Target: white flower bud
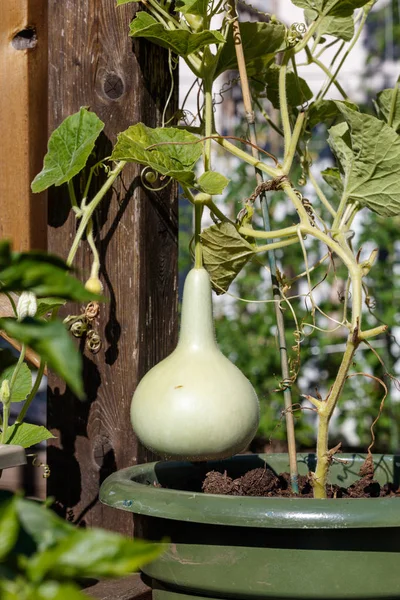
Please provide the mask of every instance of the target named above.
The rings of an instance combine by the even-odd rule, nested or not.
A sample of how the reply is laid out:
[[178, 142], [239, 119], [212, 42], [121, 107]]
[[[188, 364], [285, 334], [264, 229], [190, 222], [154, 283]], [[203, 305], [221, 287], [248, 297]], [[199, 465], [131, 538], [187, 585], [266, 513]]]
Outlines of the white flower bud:
[[35, 294], [31, 292], [22, 292], [18, 301], [17, 308], [17, 316], [20, 321], [27, 316], [34, 317], [37, 311], [37, 302]]
[[9, 382], [6, 378], [2, 383], [0, 390], [0, 402], [4, 404], [9, 404], [10, 394]]

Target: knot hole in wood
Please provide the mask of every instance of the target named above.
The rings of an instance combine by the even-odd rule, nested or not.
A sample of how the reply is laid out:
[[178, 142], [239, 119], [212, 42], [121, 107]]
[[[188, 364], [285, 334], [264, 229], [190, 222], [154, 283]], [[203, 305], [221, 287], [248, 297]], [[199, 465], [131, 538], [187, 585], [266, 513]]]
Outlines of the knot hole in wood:
[[15, 34], [11, 42], [12, 46], [17, 50], [23, 50], [35, 48], [38, 40], [37, 35], [36, 29], [33, 27], [27, 27]]
[[105, 95], [110, 99], [115, 100], [120, 98], [123, 94], [125, 90], [124, 83], [120, 76], [115, 73], [108, 73], [104, 79], [103, 88]]

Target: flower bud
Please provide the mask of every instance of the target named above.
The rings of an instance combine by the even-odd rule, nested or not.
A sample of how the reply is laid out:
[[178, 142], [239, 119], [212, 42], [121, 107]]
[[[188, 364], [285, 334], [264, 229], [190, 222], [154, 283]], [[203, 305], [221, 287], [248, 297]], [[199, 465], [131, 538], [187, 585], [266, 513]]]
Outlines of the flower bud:
[[86, 290], [87, 290], [92, 293], [100, 295], [101, 294], [103, 290], [103, 286], [101, 282], [98, 277], [94, 277], [92, 276], [86, 281], [85, 286]]
[[2, 382], [0, 390], [0, 402], [4, 404], [8, 404], [10, 397], [10, 392], [9, 383], [8, 379], [6, 379]]
[[35, 294], [31, 292], [22, 292], [19, 298], [17, 306], [17, 316], [20, 321], [26, 317], [34, 317], [37, 311], [37, 302]]

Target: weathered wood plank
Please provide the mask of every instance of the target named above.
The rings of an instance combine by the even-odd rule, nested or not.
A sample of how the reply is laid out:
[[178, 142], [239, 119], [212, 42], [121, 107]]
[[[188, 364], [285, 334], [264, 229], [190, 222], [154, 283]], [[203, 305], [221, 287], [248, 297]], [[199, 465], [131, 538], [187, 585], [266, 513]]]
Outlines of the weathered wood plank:
[[[98, 328], [103, 340], [103, 349], [95, 356], [85, 353], [84, 372], [87, 402], [78, 402], [55, 377], [51, 376], [48, 403], [48, 424], [59, 438], [47, 450], [52, 474], [48, 482], [48, 494], [55, 497], [60, 512], [75, 522], [100, 526], [129, 534], [133, 531], [131, 515], [102, 506], [98, 500], [98, 488], [105, 477], [113, 471], [146, 459], [146, 452], [138, 446], [130, 426], [130, 401], [136, 385], [145, 372], [171, 350], [176, 340], [176, 299], [177, 219], [176, 187], [170, 186], [161, 193], [150, 193], [142, 188], [137, 165], [125, 170], [99, 211], [97, 241], [103, 263], [102, 278], [109, 303], [102, 307]], [[127, 35], [134, 9], [132, 4], [116, 8], [113, 0], [49, 0], [50, 130], [56, 127], [64, 118], [84, 105], [91, 107], [106, 124], [104, 144], [107, 149], [116, 138], [116, 133], [141, 120], [152, 127], [159, 124], [170, 86], [167, 53], [152, 45], [132, 42]], [[69, 210], [69, 201], [59, 188], [51, 192], [49, 200], [49, 249], [66, 257], [75, 229], [74, 219]], [[85, 279], [90, 273], [90, 254], [85, 241], [74, 262]], [[68, 313], [79, 314], [83, 307], [68, 307]], [[175, 109], [175, 96], [170, 109]]]
[[45, 194], [33, 195], [30, 190], [30, 182], [40, 169], [47, 142], [47, 0], [11, 0], [0, 3], [0, 79], [1, 83], [0, 106], [1, 153], [0, 186], [0, 238], [11, 239], [15, 250], [46, 249], [46, 232], [47, 222]]
[[101, 581], [90, 587], [85, 589], [84, 591], [90, 598], [94, 598], [98, 600], [151, 600], [152, 596], [151, 588], [148, 587], [142, 580], [139, 574], [135, 574], [118, 580], [111, 580]]

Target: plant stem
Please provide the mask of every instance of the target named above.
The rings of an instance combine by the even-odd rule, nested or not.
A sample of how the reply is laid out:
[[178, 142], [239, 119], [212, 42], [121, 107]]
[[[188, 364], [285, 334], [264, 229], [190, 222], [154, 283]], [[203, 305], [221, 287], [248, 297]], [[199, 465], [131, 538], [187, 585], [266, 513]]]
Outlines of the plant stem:
[[392, 127], [394, 118], [398, 94], [400, 81], [398, 79], [393, 90], [393, 92], [391, 102], [389, 115], [388, 120], [388, 124], [391, 128]]
[[[280, 303], [282, 298], [277, 273], [276, 259], [274, 249], [276, 244], [272, 243], [269, 247], [268, 257], [272, 285], [276, 319], [278, 331], [279, 347], [281, 362], [281, 369], [284, 386], [284, 398], [290, 471], [291, 488], [293, 493], [298, 493], [298, 475], [296, 447], [290, 383], [290, 374], [286, 341], [284, 318]], [[242, 90], [246, 118], [248, 123], [253, 156], [255, 160], [259, 160], [259, 153], [257, 149], [257, 139], [254, 114], [241, 36], [240, 26], [235, 7], [235, 0], [230, 0], [233, 34]], [[287, 111], [286, 89], [286, 67], [290, 54], [286, 53], [284, 57], [284, 65], [280, 70], [279, 88], [281, 103], [285, 105]], [[260, 198], [265, 231], [271, 231], [267, 193], [262, 191]], [[289, 137], [291, 137], [289, 117], [287, 112], [286, 119], [282, 116], [285, 145], [285, 159], [288, 154], [290, 143], [287, 126], [289, 126]], [[255, 164], [257, 184], [263, 183], [263, 176], [261, 171]], [[283, 69], [283, 85], [280, 79]], [[284, 93], [284, 100], [282, 101], [281, 93]]]
[[15, 424], [22, 423], [29, 408], [31, 403], [35, 397], [40, 386], [44, 372], [46, 363], [42, 359], [36, 377], [35, 382], [21, 410], [16, 419]]
[[194, 235], [195, 247], [195, 268], [203, 268], [202, 251], [201, 242], [200, 238], [201, 232], [201, 221], [203, 210], [203, 205], [200, 203], [195, 203], [194, 208], [195, 233]]
[[289, 146], [285, 155], [284, 161], [282, 169], [285, 174], [289, 174], [294, 158], [296, 152], [297, 146], [301, 132], [303, 127], [305, 116], [305, 112], [299, 112], [296, 121], [292, 136], [290, 141]]
[[313, 487], [314, 497], [320, 499], [327, 498], [326, 489], [328, 472], [331, 461], [331, 455], [329, 454], [328, 439], [329, 423], [342, 391], [356, 350], [358, 346], [358, 341], [353, 341], [353, 335], [351, 334], [348, 339], [338, 374], [327, 398], [326, 401], [320, 403], [318, 410], [319, 422], [318, 426], [317, 449], [317, 465], [316, 470], [313, 476]]
[[295, 45], [294, 51], [296, 54], [305, 48], [311, 38], [315, 32], [318, 28], [324, 16], [325, 15], [320, 15], [311, 25], [302, 40]]
[[288, 155], [291, 142], [291, 128], [288, 108], [286, 87], [287, 65], [292, 55], [292, 51], [287, 51], [284, 55], [282, 63], [279, 70], [279, 99], [282, 127], [284, 134], [284, 165], [286, 162], [286, 158]]
[[265, 231], [255, 230], [249, 227], [239, 227], [238, 230], [241, 235], [264, 239], [275, 239], [283, 237], [289, 237], [297, 234], [297, 224], [283, 229], [269, 231]]
[[99, 191], [94, 197], [90, 204], [85, 207], [77, 232], [66, 261], [69, 266], [72, 264], [79, 246], [79, 244], [85, 232], [92, 215], [95, 210], [105, 195], [112, 186], [115, 180], [122, 171], [125, 166], [127, 161], [119, 161], [113, 171], [110, 172], [107, 179]]
[[259, 158], [255, 158], [244, 151], [238, 148], [233, 144], [227, 140], [222, 137], [218, 137], [218, 133], [213, 136], [214, 141], [215, 141], [233, 155], [256, 168], [274, 178], [283, 175], [282, 169], [274, 168], [270, 167], [264, 164]]
[[[294, 237], [291, 237], [285, 240], [281, 240], [267, 244], [259, 246], [257, 246], [255, 252], [259, 253], [267, 251], [268, 252], [288, 246], [292, 245], [299, 242], [298, 236]], [[281, 300], [281, 295], [279, 298], [279, 303]]]
[[4, 404], [3, 405], [3, 422], [2, 426], [3, 426], [0, 443], [5, 445], [7, 436], [8, 424], [10, 413], [10, 403], [6, 403]]
[[334, 219], [336, 216], [336, 212], [323, 192], [311, 171], [311, 169], [309, 169], [308, 174], [310, 180], [317, 194], [317, 195], [321, 202], [332, 216], [333, 216]]
[[205, 135], [206, 139], [204, 147], [204, 167], [205, 171], [209, 171], [211, 168], [211, 138], [213, 130], [213, 113], [212, 90], [212, 81], [205, 79], [204, 82], [204, 98], [205, 102], [204, 109], [204, 113], [203, 117], [205, 125]]
[[343, 96], [344, 100], [348, 100], [349, 97], [341, 85], [336, 79], [336, 75], [335, 77], [326, 66], [319, 60], [315, 57], [311, 57], [311, 61], [317, 65], [330, 79], [334, 84], [342, 96]]

